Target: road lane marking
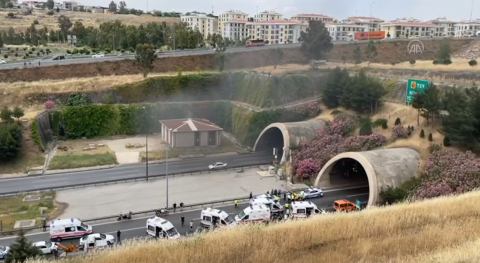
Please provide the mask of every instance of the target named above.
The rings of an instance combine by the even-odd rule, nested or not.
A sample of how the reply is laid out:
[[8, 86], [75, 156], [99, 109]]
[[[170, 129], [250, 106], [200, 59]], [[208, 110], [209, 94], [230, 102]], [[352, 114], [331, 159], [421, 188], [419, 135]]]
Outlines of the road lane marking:
[[369, 193], [364, 193], [362, 194], [350, 195], [346, 197], [352, 197], [365, 195], [369, 195]]

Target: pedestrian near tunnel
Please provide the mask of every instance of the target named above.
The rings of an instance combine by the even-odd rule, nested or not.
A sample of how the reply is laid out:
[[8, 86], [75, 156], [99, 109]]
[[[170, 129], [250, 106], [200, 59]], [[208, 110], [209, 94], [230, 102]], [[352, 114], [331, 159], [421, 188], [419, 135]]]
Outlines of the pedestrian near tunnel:
[[117, 242], [118, 244], [121, 240], [121, 232], [119, 229], [117, 232]]
[[185, 220], [185, 219], [183, 215], [181, 217], [181, 224], [183, 228]]
[[173, 205], [174, 212], [175, 214], [177, 204], [175, 202]]
[[46, 232], [46, 226], [47, 228], [46, 224], [46, 220], [43, 220], [42, 225], [43, 231]]

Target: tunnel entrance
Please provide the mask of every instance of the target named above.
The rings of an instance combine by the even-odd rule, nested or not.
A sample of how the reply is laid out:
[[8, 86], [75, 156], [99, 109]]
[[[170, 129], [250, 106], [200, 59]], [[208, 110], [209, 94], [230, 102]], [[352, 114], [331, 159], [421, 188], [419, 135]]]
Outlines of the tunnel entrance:
[[265, 152], [269, 154], [273, 154], [273, 149], [276, 148], [277, 150], [277, 160], [279, 161], [281, 160], [283, 155], [284, 141], [283, 133], [282, 132], [279, 128], [275, 127], [271, 127], [263, 133], [259, 139], [258, 139], [255, 151], [261, 151]]

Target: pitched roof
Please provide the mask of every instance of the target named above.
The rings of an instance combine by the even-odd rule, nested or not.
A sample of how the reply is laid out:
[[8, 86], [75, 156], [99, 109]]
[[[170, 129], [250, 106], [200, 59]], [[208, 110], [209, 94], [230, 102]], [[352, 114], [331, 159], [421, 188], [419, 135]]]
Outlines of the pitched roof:
[[206, 119], [194, 118], [187, 118], [185, 119], [178, 119], [160, 120], [160, 123], [169, 129], [172, 129], [173, 132], [181, 132], [202, 131], [219, 131], [224, 130], [210, 121]]

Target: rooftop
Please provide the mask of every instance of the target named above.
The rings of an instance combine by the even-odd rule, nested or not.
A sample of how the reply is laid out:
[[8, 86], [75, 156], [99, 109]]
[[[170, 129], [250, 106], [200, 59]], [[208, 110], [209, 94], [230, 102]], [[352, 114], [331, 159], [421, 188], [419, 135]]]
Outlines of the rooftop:
[[351, 16], [353, 17], [349, 17], [345, 20], [382, 20], [382, 19], [375, 17], [358, 16]]
[[179, 119], [159, 120], [163, 125], [174, 132], [181, 132], [202, 131], [219, 131], [224, 130], [210, 121], [206, 119], [192, 118], [187, 118], [185, 119]]
[[298, 24], [298, 21], [290, 20], [263, 20], [265, 21], [260, 21], [252, 22], [252, 23], [269, 24]]
[[386, 23], [381, 24], [384, 25], [398, 25], [415, 26], [439, 26], [430, 22], [418, 22], [406, 21], [398, 20], [394, 20]]
[[298, 14], [295, 16], [292, 17], [318, 17], [329, 18], [333, 18], [331, 17], [326, 15], [320, 14], [311, 14], [301, 13], [303, 14]]

